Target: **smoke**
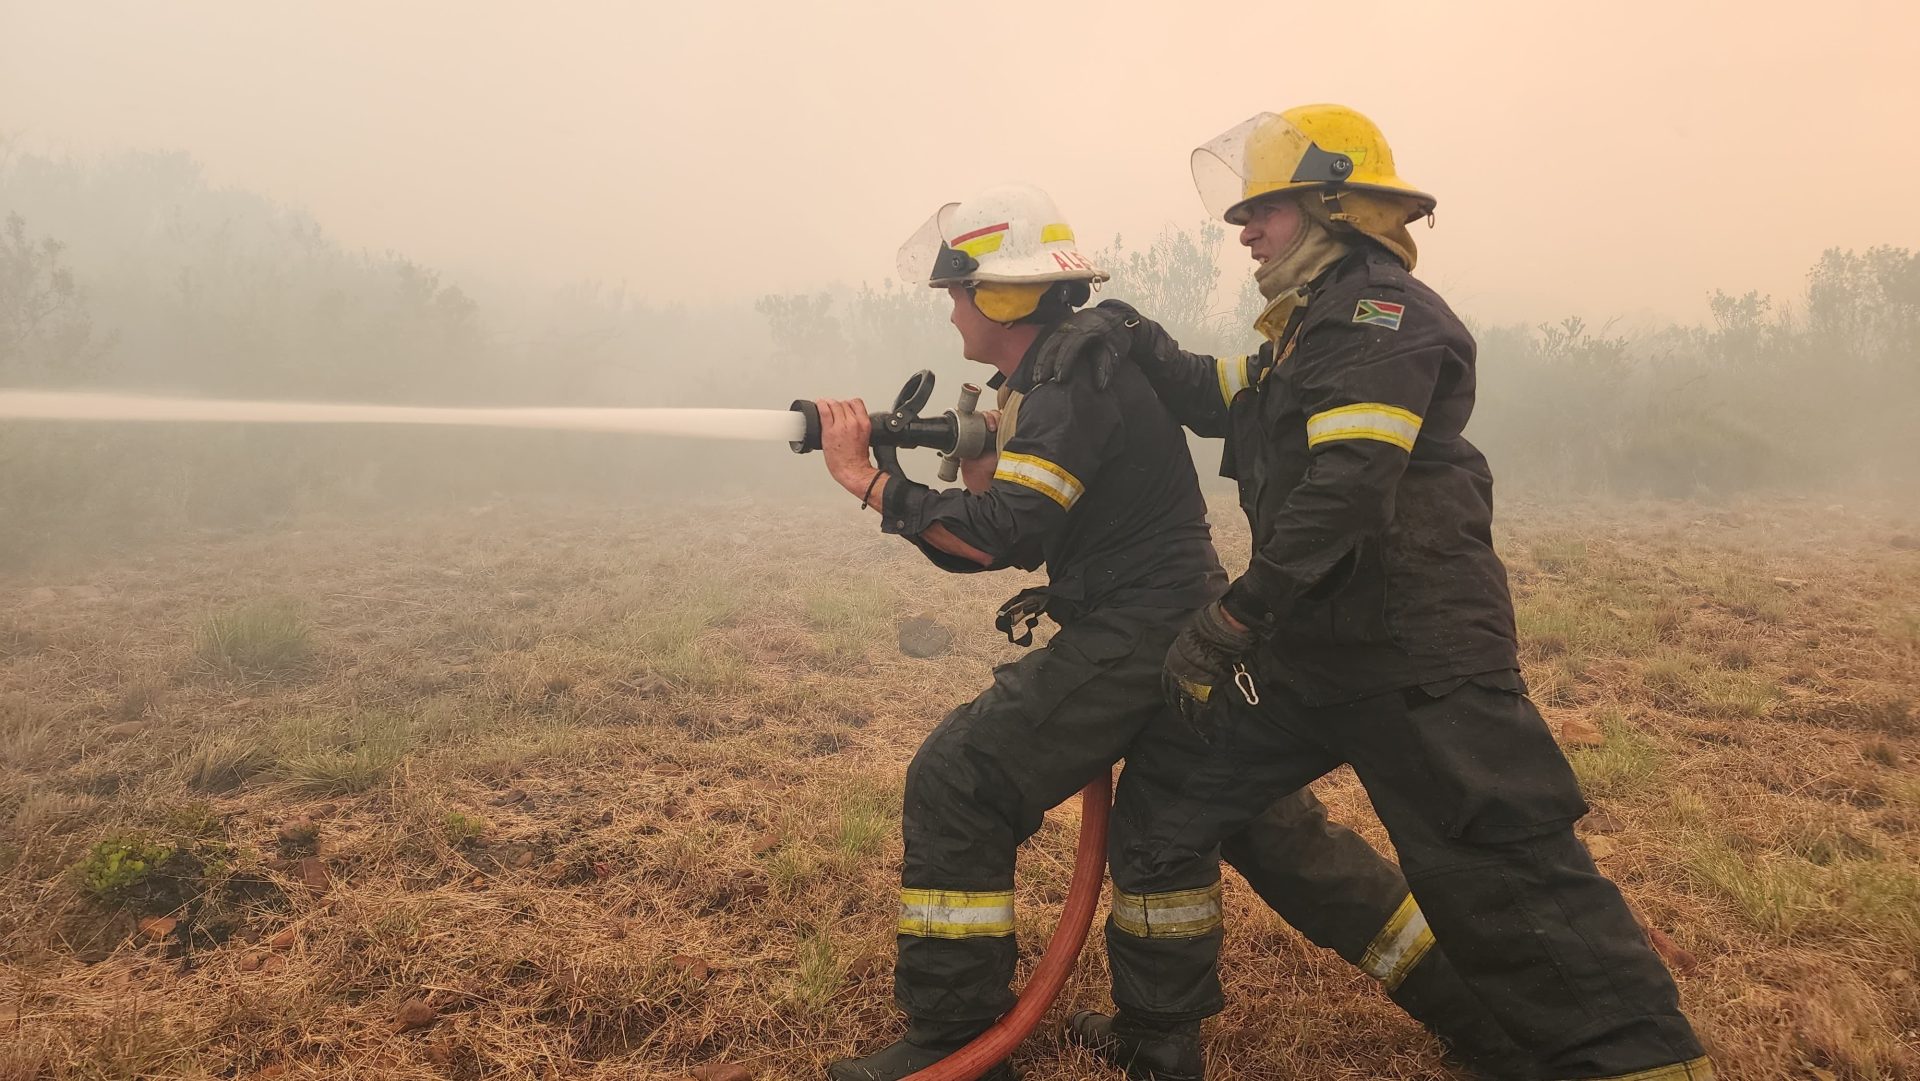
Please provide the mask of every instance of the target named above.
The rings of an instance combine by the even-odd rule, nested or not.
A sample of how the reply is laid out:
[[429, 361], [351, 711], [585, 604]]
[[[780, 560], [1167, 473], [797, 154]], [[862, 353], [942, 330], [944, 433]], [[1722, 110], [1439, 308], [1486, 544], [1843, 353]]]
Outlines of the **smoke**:
[[[734, 494], [762, 501], [835, 496], [817, 461], [784, 452], [791, 398], [861, 395], [880, 408], [912, 369], [933, 368], [950, 388], [981, 373], [959, 357], [941, 293], [886, 281], [754, 294], [700, 305], [659, 303], [615, 285], [586, 282], [540, 292], [504, 277], [450, 276], [398, 253], [348, 250], [315, 219], [258, 194], [214, 186], [181, 154], [128, 153], [87, 160], [16, 153], [0, 158], [0, 387], [269, 402], [287, 419], [506, 422], [576, 431], [458, 431], [355, 425], [280, 430], [232, 426], [204, 408], [175, 430], [51, 422], [0, 422], [0, 557], [65, 545], [77, 534], [112, 541], [171, 527], [277, 522], [319, 507], [419, 507], [535, 497], [643, 500]], [[1920, 398], [1920, 259], [1908, 250], [1828, 251], [1797, 298], [1715, 292], [1700, 323], [1644, 324], [1629, 332], [1549, 313], [1533, 324], [1480, 324], [1480, 406], [1469, 434], [1487, 450], [1505, 490], [1537, 494], [1720, 498], [1779, 490], [1912, 492], [1919, 479], [1899, 424], [1861, 422], [1863, 402], [1905, 417]], [[1143, 245], [1116, 239], [1095, 257], [1115, 275], [1099, 296], [1127, 299], [1164, 322], [1189, 349], [1233, 356], [1256, 345], [1247, 327], [1257, 303], [1219, 226], [1164, 229]], [[770, 445], [726, 445], [671, 438], [661, 424], [720, 414], [661, 414], [662, 407], [776, 412], [740, 423]], [[283, 413], [296, 403], [365, 403], [364, 414]], [[1195, 458], [1209, 474], [1218, 449], [1201, 445]], [[13, 408], [65, 400], [11, 396]]]

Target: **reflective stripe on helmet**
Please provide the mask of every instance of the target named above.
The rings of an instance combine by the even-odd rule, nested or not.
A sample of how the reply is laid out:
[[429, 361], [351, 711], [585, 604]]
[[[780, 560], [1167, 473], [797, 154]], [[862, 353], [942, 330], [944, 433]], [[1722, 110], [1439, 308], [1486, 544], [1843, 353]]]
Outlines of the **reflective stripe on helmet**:
[[982, 256], [999, 250], [1010, 223], [1003, 222], [973, 230], [953, 238], [948, 243], [950, 247], [964, 252], [977, 259]]

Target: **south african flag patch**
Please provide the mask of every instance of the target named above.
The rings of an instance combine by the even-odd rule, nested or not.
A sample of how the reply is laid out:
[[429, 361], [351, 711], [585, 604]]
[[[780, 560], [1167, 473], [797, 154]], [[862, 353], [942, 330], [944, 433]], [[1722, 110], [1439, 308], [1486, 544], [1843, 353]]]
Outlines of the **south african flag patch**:
[[1405, 305], [1383, 301], [1362, 299], [1358, 303], [1352, 322], [1356, 324], [1380, 325], [1392, 330], [1398, 330], [1405, 310]]

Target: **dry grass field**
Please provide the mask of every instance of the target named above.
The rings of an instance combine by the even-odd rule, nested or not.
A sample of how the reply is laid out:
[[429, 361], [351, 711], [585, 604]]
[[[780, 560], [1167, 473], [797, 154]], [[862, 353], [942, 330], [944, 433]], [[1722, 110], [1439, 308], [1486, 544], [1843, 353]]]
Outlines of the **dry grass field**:
[[[927, 728], [1017, 651], [990, 630], [992, 606], [1023, 584], [1016, 575], [945, 576], [846, 508], [779, 513], [742, 502], [658, 511], [488, 511], [431, 519], [312, 522], [295, 531], [159, 543], [137, 556], [71, 560], [0, 579], [0, 1078], [667, 1078], [734, 1065], [756, 1078], [817, 1077], [824, 1062], [893, 1034], [890, 978], [902, 769]], [[1666, 947], [1688, 1007], [1728, 1078], [1920, 1079], [1920, 520], [1891, 511], [1784, 502], [1741, 506], [1504, 507], [1503, 544], [1520, 604], [1527, 673], [1595, 804], [1581, 832]], [[1229, 876], [1228, 1011], [1209, 1027], [1215, 1078], [1447, 1078], [1434, 1044], [1341, 961], [1306, 944]], [[1076, 822], [1064, 808], [1023, 851], [1019, 919], [1029, 961], [1044, 943], [1068, 878]], [[1029, 1078], [1117, 1077], [1057, 1039], [1059, 1012], [1018, 1056]], [[951, 654], [917, 661], [896, 649], [896, 620], [920, 614], [955, 627]], [[1096, 934], [1064, 999], [1075, 1007], [1105, 1002], [1105, 963]], [[1341, 817], [1383, 840], [1350, 776], [1320, 786]], [[1230, 566], [1244, 561], [1244, 533], [1222, 537]]]

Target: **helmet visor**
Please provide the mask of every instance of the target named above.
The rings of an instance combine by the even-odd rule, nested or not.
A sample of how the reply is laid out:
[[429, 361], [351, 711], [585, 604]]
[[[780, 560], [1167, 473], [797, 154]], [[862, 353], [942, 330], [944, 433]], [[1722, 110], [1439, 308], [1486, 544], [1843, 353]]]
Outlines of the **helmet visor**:
[[1229, 129], [1194, 150], [1191, 156], [1191, 167], [1196, 189], [1209, 215], [1224, 220], [1229, 210], [1246, 199], [1248, 168], [1247, 150], [1254, 133], [1264, 125], [1280, 119], [1275, 113], [1263, 112]]
[[896, 255], [896, 268], [903, 285], [941, 288], [960, 284], [970, 279], [979, 264], [971, 256], [949, 247], [947, 241], [947, 224], [958, 203], [948, 203], [927, 218], [900, 247]]

